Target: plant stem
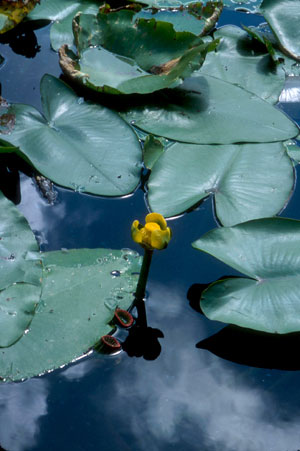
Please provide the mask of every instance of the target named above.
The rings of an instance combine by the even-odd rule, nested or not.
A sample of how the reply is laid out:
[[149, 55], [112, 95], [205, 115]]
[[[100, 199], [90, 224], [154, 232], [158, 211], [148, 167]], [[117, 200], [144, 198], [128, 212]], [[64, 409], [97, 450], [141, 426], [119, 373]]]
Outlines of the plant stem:
[[146, 286], [149, 272], [153, 253], [153, 250], [151, 250], [145, 249], [142, 265], [141, 271], [139, 277], [136, 293], [136, 301], [137, 303], [143, 301], [145, 294]]

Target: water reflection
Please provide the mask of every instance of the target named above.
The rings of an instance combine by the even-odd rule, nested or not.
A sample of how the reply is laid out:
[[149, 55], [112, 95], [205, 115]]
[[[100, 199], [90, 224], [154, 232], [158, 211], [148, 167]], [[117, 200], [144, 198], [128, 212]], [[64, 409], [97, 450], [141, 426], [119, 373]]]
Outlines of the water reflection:
[[294, 333], [283, 335], [275, 334], [271, 334], [240, 328], [236, 326], [227, 326], [216, 334], [201, 341], [197, 344], [197, 348], [201, 349], [205, 349], [220, 357], [237, 363], [255, 367], [286, 370], [300, 370], [300, 360], [298, 352], [300, 344], [300, 333]]
[[[169, 327], [165, 333], [164, 348], [169, 352], [163, 352], [155, 365], [147, 366], [133, 365], [120, 367], [112, 382], [114, 396], [110, 401], [111, 406], [118, 405], [118, 410], [105, 406], [118, 422], [119, 434], [131, 434], [136, 441], [136, 449], [169, 450], [173, 449], [196, 450], [220, 450], [259, 451], [264, 450], [281, 451], [285, 449], [296, 450], [299, 443], [299, 413], [290, 414], [288, 418], [278, 407], [277, 402], [268, 391], [250, 383], [248, 372], [242, 373], [239, 369], [203, 351], [200, 356], [191, 340], [194, 334], [206, 333], [201, 322], [189, 321], [189, 330], [178, 321], [173, 321], [173, 327]], [[173, 302], [174, 292], [170, 291], [168, 299], [164, 298], [164, 309]], [[185, 324], [188, 319], [184, 307], [180, 313], [185, 316]], [[126, 411], [126, 421], [121, 413]]]
[[16, 54], [24, 56], [27, 58], [34, 58], [40, 50], [40, 45], [38, 45], [37, 39], [33, 29], [32, 21], [31, 23], [22, 23], [17, 27], [5, 33], [0, 36], [0, 44], [9, 44], [10, 47]]
[[44, 379], [33, 379], [26, 382], [17, 384], [4, 384], [0, 385], [0, 442], [3, 447], [9, 451], [17, 451], [30, 450], [37, 444], [40, 427], [40, 418], [48, 414], [47, 404], [48, 388], [48, 382]]

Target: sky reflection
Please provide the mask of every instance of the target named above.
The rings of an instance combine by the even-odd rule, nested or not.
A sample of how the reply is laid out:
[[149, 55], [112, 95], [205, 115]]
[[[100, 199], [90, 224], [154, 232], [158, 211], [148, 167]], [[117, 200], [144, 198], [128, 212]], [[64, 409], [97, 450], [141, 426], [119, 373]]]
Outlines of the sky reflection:
[[13, 384], [4, 384], [0, 385], [0, 443], [2, 447], [9, 451], [23, 451], [32, 449], [36, 444], [38, 440], [39, 428], [39, 421], [41, 417], [47, 415], [47, 406], [48, 384], [45, 379], [32, 379], [23, 383]]

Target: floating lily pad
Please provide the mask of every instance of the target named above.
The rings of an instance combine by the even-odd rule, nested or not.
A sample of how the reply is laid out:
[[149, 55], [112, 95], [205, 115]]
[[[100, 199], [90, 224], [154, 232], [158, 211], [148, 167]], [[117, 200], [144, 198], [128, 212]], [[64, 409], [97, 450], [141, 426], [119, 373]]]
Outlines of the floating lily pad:
[[78, 56], [68, 50], [68, 46], [62, 46], [59, 52], [60, 56], [60, 64], [64, 73], [69, 77], [78, 82], [97, 91], [118, 94], [149, 93], [169, 87], [173, 87], [181, 83], [182, 79], [190, 75], [193, 71], [202, 65], [207, 52], [215, 49], [218, 41], [204, 43], [200, 37], [188, 32], [176, 32], [170, 23], [143, 19], [139, 19], [133, 23], [134, 11], [126, 10], [110, 12], [105, 9], [96, 16], [84, 14], [76, 15], [73, 24], [74, 33]]
[[226, 144], [244, 142], [269, 142], [282, 141], [294, 137], [298, 134], [298, 127], [283, 113], [254, 94], [239, 87], [211, 76], [204, 75], [187, 79], [180, 88], [161, 96], [161, 103], [148, 101], [140, 106], [133, 107], [127, 111], [122, 113], [122, 117], [139, 128], [149, 133], [183, 142], [201, 144]]
[[273, 61], [268, 52], [256, 44], [254, 40], [250, 39], [248, 33], [235, 26], [229, 25], [221, 28], [214, 33], [215, 38], [220, 38], [221, 42], [215, 52], [208, 54], [204, 63], [201, 69], [193, 74], [195, 76], [200, 73], [210, 75], [239, 86], [254, 93], [263, 99], [273, 104], [277, 102], [285, 82], [285, 72], [282, 65], [276, 65]]
[[[44, 116], [31, 106], [14, 104], [4, 113], [10, 117], [13, 124], [5, 136], [14, 146], [19, 147], [35, 168], [46, 177], [60, 185], [77, 190], [100, 195], [113, 196], [119, 196], [132, 192], [139, 182], [142, 157], [141, 147], [135, 134], [127, 124], [115, 113], [108, 109], [97, 104], [86, 102], [75, 94], [66, 84], [52, 76], [46, 74], [41, 81], [41, 88]], [[2, 115], [0, 119], [0, 133], [1, 127]]]
[[280, 43], [277, 40], [275, 36], [270, 28], [267, 23], [263, 23], [256, 27], [251, 26], [249, 27], [243, 27], [252, 38], [257, 41], [269, 52], [270, 56], [277, 65], [284, 70], [285, 74], [292, 76], [300, 75], [300, 64], [286, 54], [281, 51]]
[[210, 194], [214, 195], [216, 214], [220, 222], [226, 226], [232, 225], [252, 219], [271, 216], [281, 210], [288, 201], [294, 182], [293, 166], [282, 143], [249, 144], [214, 146], [177, 143], [167, 149], [154, 165], [148, 183], [148, 200], [151, 210], [158, 211], [166, 217], [174, 216], [186, 211], [194, 206]]
[[73, 41], [72, 22], [73, 18], [79, 11], [88, 14], [97, 14], [99, 7], [104, 3], [99, 0], [85, 0], [81, 1], [65, 0], [44, 0], [29, 14], [28, 19], [33, 20], [45, 20], [54, 21], [51, 27], [50, 34], [51, 45], [53, 49], [57, 51], [64, 44], [73, 45]]
[[40, 0], [1, 0], [0, 7], [0, 34], [4, 33], [13, 28], [21, 22], [35, 6]]
[[300, 30], [299, 26], [300, 18], [300, 4], [299, 0], [263, 0], [259, 10], [266, 20], [279, 42], [281, 50], [290, 57], [300, 62]]
[[164, 151], [164, 147], [163, 143], [152, 135], [148, 135], [145, 140], [144, 145], [143, 151], [144, 157], [144, 163], [146, 167], [146, 168], [151, 169], [159, 158], [160, 158]]
[[208, 318], [249, 328], [274, 333], [286, 333], [300, 331], [300, 301], [299, 294], [300, 272], [300, 221], [281, 218], [268, 218], [248, 222], [229, 228], [220, 228], [209, 232], [201, 238], [193, 243], [193, 247], [210, 254], [251, 278], [237, 278], [218, 281], [210, 285], [202, 295], [201, 308]]
[[298, 141], [298, 143], [294, 140], [290, 140], [292, 141], [285, 142], [284, 144], [286, 148], [288, 154], [295, 162], [300, 163], [300, 146]]
[[41, 254], [43, 262], [43, 288], [41, 300], [27, 333], [13, 346], [1, 350], [0, 377], [9, 380], [18, 380], [35, 376], [62, 366], [79, 357], [90, 350], [100, 339], [102, 335], [108, 334], [113, 328], [110, 324], [117, 306], [123, 309], [128, 309], [134, 300], [134, 293], [141, 262], [138, 254], [132, 251], [121, 251], [102, 249], [80, 249], [66, 252], [57, 251]]
[[223, 2], [205, 2], [189, 3], [188, 5], [177, 8], [171, 7], [158, 9], [154, 8], [148, 9], [143, 9], [134, 16], [134, 21], [138, 18], [150, 19], [153, 18], [158, 21], [162, 21], [172, 23], [174, 30], [182, 32], [186, 31], [202, 36], [206, 34], [214, 27], [220, 16], [223, 6]]
[[41, 292], [41, 283], [42, 267], [39, 261], [30, 261], [26, 258], [28, 252], [38, 251], [38, 246], [34, 236], [26, 220], [12, 203], [0, 192], [0, 225], [0, 269], [1, 273], [0, 290], [0, 347], [9, 346], [17, 341], [22, 336], [32, 320]]

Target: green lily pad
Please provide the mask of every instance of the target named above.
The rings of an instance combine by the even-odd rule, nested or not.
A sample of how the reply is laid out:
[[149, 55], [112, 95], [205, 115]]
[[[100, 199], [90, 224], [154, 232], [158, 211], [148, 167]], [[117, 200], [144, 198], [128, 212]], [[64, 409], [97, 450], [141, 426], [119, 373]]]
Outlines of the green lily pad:
[[290, 158], [292, 158], [295, 162], [300, 163], [300, 147], [298, 143], [294, 140], [292, 140], [284, 143], [285, 146], [288, 154]]
[[22, 336], [32, 320], [41, 292], [41, 282], [42, 268], [40, 262], [35, 261], [33, 262], [26, 259], [28, 252], [33, 252], [38, 250], [38, 246], [34, 236], [26, 220], [12, 203], [0, 192], [0, 208], [1, 214], [0, 237], [0, 269], [1, 273], [0, 290], [0, 347], [10, 346], [18, 340]]
[[13, 28], [21, 22], [36, 5], [40, 0], [1, 0], [0, 7], [0, 35], [8, 31]]
[[72, 22], [73, 18], [79, 11], [88, 14], [97, 14], [99, 7], [104, 3], [99, 0], [85, 0], [81, 1], [67, 0], [44, 0], [28, 15], [28, 19], [33, 20], [47, 20], [54, 21], [51, 27], [50, 34], [51, 47], [56, 51], [64, 44], [71, 46], [74, 45], [72, 27]]
[[223, 2], [224, 6], [230, 9], [237, 10], [241, 10], [246, 12], [250, 12], [254, 13], [258, 12], [260, 6], [262, 2], [262, 0], [223, 0]]
[[243, 27], [252, 38], [260, 43], [266, 50], [270, 55], [273, 60], [279, 67], [283, 69], [286, 75], [295, 76], [300, 75], [300, 64], [286, 54], [281, 51], [281, 47], [272, 31], [266, 22], [256, 27], [251, 26], [249, 27]]
[[202, 36], [208, 33], [215, 25], [219, 18], [222, 11], [223, 5], [222, 1], [210, 2], [211, 1], [205, 3], [201, 2], [193, 3], [189, 3], [188, 5], [177, 8], [171, 7], [158, 9], [154, 8], [148, 9], [143, 9], [134, 16], [134, 22], [139, 18], [149, 19], [154, 18], [158, 21], [162, 21], [171, 23], [176, 31], [182, 32], [186, 31]]
[[176, 32], [171, 23], [143, 19], [139, 19], [133, 23], [134, 11], [126, 10], [108, 12], [105, 8], [96, 16], [84, 14], [80, 14], [75, 17], [73, 23], [74, 34], [78, 55], [70, 51], [67, 46], [62, 46], [59, 52], [61, 68], [67, 76], [80, 83], [97, 91], [118, 94], [149, 93], [169, 87], [173, 87], [181, 83], [182, 79], [188, 76], [202, 65], [207, 52], [215, 49], [218, 41], [204, 43], [200, 37], [188, 32]]
[[164, 151], [164, 145], [160, 140], [156, 138], [152, 135], [148, 135], [145, 140], [144, 145], [143, 151], [144, 157], [144, 163], [147, 169], [152, 169], [157, 160], [160, 158]]
[[122, 251], [102, 249], [79, 249], [66, 252], [59, 251], [40, 254], [43, 261], [43, 289], [40, 303], [27, 333], [16, 344], [1, 350], [0, 377], [6, 380], [19, 380], [35, 376], [62, 366], [87, 353], [100, 339], [103, 335], [107, 334], [112, 330], [111, 321], [117, 306], [123, 309], [128, 309], [134, 300], [134, 293], [141, 262], [136, 252], [126, 250]]
[[220, 222], [226, 226], [232, 225], [252, 219], [271, 216], [281, 210], [287, 202], [292, 191], [294, 180], [293, 166], [285, 150], [285, 146], [281, 143], [249, 144], [214, 146], [177, 143], [167, 149], [153, 166], [148, 183], [148, 201], [152, 211], [158, 211], [166, 217], [174, 216], [184, 212], [193, 207], [210, 194], [214, 195], [216, 214]]
[[285, 82], [285, 72], [281, 65], [276, 65], [272, 60], [267, 50], [262, 51], [261, 46], [256, 45], [255, 41], [251, 40], [246, 32], [235, 26], [229, 25], [221, 28], [214, 33], [214, 38], [220, 38], [221, 42], [215, 53], [208, 54], [201, 69], [192, 75], [207, 74], [239, 86], [254, 93], [263, 99], [273, 104], [277, 102]]
[[283, 113], [254, 94], [239, 87], [211, 76], [203, 75], [199, 77], [193, 77], [186, 80], [180, 88], [161, 96], [161, 103], [155, 102], [134, 106], [122, 114], [126, 121], [149, 133], [183, 142], [199, 144], [227, 144], [243, 142], [269, 142], [282, 141], [295, 137], [298, 133], [298, 127]]
[[37, 170], [46, 177], [60, 185], [77, 190], [105, 196], [119, 196], [132, 192], [139, 183], [142, 157], [141, 147], [135, 134], [127, 124], [115, 113], [108, 109], [97, 104], [86, 102], [75, 94], [66, 84], [52, 76], [46, 74], [41, 81], [41, 88], [44, 116], [31, 106], [13, 104], [5, 114], [12, 118], [13, 125], [9, 130], [9, 134], [5, 135], [14, 146], [19, 147]]
[[208, 318], [249, 328], [272, 333], [286, 333], [300, 331], [300, 303], [299, 294], [300, 272], [300, 221], [282, 218], [267, 218], [240, 224], [230, 228], [220, 228], [209, 232], [193, 243], [193, 247], [210, 254], [248, 276], [250, 278], [237, 278], [218, 281], [210, 285], [207, 290], [203, 293], [200, 305], [204, 313]]
[[300, 5], [299, 0], [263, 0], [259, 10], [268, 23], [279, 43], [281, 49], [286, 55], [300, 62], [300, 30], [299, 26], [300, 16]]

